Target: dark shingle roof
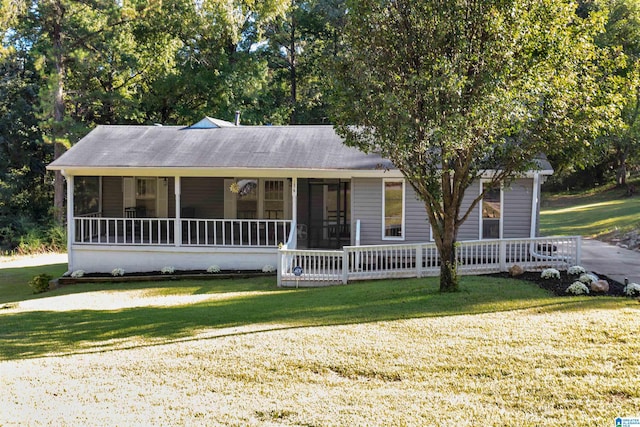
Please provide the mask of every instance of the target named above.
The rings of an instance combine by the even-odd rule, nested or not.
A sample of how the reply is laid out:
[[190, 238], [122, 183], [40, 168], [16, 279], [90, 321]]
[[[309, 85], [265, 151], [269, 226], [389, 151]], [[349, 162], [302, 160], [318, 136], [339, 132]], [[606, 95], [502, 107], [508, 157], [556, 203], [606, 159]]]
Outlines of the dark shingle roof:
[[365, 154], [355, 148], [347, 147], [331, 126], [244, 126], [201, 129], [167, 126], [127, 126], [111, 125], [97, 127], [62, 156], [50, 165], [53, 169], [69, 167], [94, 167], [219, 168], [271, 169], [276, 168], [303, 169], [350, 169], [363, 170], [379, 168], [381, 164], [391, 167], [389, 162], [374, 154]]

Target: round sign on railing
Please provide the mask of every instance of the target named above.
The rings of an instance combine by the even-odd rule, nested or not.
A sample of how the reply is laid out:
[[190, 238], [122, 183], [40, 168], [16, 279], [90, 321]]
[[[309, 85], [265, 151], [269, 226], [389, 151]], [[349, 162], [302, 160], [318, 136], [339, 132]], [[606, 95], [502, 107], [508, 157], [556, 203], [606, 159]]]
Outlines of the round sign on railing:
[[303, 272], [303, 271], [302, 267], [298, 266], [295, 266], [292, 271], [295, 276], [301, 276]]

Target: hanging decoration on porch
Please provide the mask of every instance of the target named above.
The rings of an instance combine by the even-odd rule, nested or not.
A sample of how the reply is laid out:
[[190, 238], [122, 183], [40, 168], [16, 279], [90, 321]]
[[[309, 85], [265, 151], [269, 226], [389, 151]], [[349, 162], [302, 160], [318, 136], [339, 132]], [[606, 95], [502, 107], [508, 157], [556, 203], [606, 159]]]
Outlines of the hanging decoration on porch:
[[245, 179], [232, 183], [229, 187], [230, 191], [235, 194], [239, 194], [240, 196], [244, 196], [248, 194], [257, 187], [257, 180], [251, 179]]
[[229, 188], [230, 192], [235, 193], [233, 194], [238, 194], [240, 190], [240, 186], [239, 186], [238, 182], [233, 182], [230, 186]]

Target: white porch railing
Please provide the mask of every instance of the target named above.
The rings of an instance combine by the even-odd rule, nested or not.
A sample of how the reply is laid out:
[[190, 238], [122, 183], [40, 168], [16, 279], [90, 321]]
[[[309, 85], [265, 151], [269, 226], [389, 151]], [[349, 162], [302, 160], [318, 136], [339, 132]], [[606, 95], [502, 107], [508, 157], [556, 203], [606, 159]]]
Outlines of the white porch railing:
[[174, 245], [174, 219], [168, 218], [116, 218], [94, 217], [74, 217], [74, 243], [104, 245]]
[[[288, 239], [292, 221], [288, 220], [265, 220], [261, 219], [251, 220], [221, 219], [181, 219], [178, 231], [179, 235], [177, 245], [184, 246], [236, 246], [259, 247], [275, 247]], [[104, 245], [176, 245], [175, 218], [110, 218], [95, 216], [80, 216], [74, 218], [74, 243]]]
[[285, 243], [289, 237], [292, 220], [277, 220], [255, 219], [250, 220], [230, 219], [182, 219], [182, 245], [223, 246], [277, 247], [281, 243]]
[[[409, 277], [437, 276], [440, 271], [440, 261], [438, 252], [434, 243], [418, 244], [359, 246], [346, 247], [337, 251], [296, 250], [284, 248], [279, 251], [278, 286], [332, 284], [358, 280]], [[570, 237], [548, 237], [529, 239], [514, 239], [467, 241], [459, 242], [456, 249], [459, 274], [468, 275], [501, 272], [516, 264], [527, 270], [540, 270], [551, 267], [563, 270], [580, 262], [581, 236]]]

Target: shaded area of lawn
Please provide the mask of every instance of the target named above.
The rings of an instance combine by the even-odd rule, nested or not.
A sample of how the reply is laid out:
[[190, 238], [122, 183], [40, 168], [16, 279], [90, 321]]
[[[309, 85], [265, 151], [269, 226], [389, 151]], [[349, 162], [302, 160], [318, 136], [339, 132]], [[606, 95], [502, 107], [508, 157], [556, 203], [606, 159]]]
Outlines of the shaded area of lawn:
[[28, 286], [28, 282], [35, 276], [41, 274], [48, 274], [54, 277], [58, 277], [65, 273], [67, 269], [67, 263], [32, 267], [0, 269], [0, 305], [6, 303], [36, 298], [41, 297], [33, 294], [33, 290]]
[[[379, 281], [327, 288], [288, 290], [277, 289], [273, 278], [260, 278], [239, 280], [166, 282], [154, 284], [150, 290], [151, 294], [221, 294], [233, 292], [229, 297], [180, 306], [131, 308], [114, 311], [79, 310], [69, 311], [36, 311], [9, 313], [0, 311], [2, 326], [0, 333], [0, 359], [15, 359], [57, 353], [89, 352], [113, 349], [118, 346], [160, 344], [187, 339], [202, 331], [214, 331], [224, 328], [249, 326], [255, 331], [281, 328], [349, 324], [435, 316], [443, 316], [536, 308], [547, 310], [558, 309], [581, 309], [619, 303], [585, 298], [555, 298], [534, 285], [508, 279], [464, 277], [462, 281], [462, 292], [454, 294], [439, 294], [436, 278]], [[116, 285], [94, 284], [80, 287], [70, 286], [50, 294], [54, 295], [91, 290], [111, 290], [115, 292], [141, 288], [141, 285], [120, 284]]]

